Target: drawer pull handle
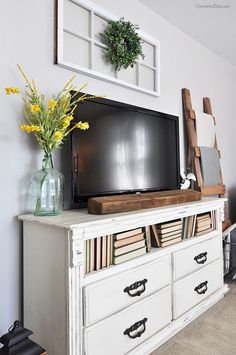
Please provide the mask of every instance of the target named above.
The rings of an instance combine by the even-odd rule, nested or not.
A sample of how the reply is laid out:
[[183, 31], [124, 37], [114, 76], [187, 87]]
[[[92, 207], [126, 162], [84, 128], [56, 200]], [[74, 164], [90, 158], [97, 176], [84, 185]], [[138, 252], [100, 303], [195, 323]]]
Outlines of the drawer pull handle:
[[199, 294], [205, 294], [208, 288], [207, 286], [208, 282], [209, 281], [206, 281], [199, 284], [199, 285], [194, 288], [194, 292], [195, 291]]
[[[126, 335], [132, 339], [134, 339], [141, 336], [146, 330], [146, 326], [147, 318], [145, 318], [141, 320], [137, 322], [136, 322], [130, 327], [125, 330], [123, 334]], [[139, 329], [141, 327], [143, 327], [139, 331], [133, 334], [130, 334]]]
[[[129, 286], [125, 287], [126, 288], [122, 291], [129, 294], [129, 296], [133, 297], [140, 296], [144, 291], [145, 293], [146, 288], [146, 284], [148, 280], [146, 279], [144, 279], [140, 281], [137, 281]], [[139, 288], [141, 286], [142, 286], [142, 289], [136, 291], [138, 292], [133, 293], [131, 292]]]
[[202, 252], [204, 253], [201, 253], [198, 255], [194, 257], [194, 260], [199, 264], [204, 264], [207, 260], [207, 252]]

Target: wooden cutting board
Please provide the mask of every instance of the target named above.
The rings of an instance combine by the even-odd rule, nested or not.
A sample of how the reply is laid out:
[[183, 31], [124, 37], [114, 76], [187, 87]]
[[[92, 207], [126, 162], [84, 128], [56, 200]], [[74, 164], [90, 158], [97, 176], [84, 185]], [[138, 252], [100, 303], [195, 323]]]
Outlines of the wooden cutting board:
[[91, 198], [88, 201], [88, 213], [93, 214], [105, 214], [123, 212], [152, 208], [182, 203], [188, 202], [197, 201], [201, 199], [201, 193], [190, 189], [186, 190], [175, 190], [156, 192], [135, 194], [119, 195], [101, 197]]

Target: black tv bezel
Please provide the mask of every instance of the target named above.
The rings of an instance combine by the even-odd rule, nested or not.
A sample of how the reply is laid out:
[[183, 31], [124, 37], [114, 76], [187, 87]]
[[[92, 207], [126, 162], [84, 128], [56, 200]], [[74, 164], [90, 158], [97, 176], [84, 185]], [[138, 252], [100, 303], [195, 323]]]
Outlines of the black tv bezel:
[[[180, 163], [179, 140], [179, 117], [174, 115], [152, 110], [145, 108], [125, 103], [112, 100], [105, 98], [99, 98], [95, 99], [87, 99], [86, 102], [97, 103], [99, 100], [99, 103], [108, 106], [119, 107], [123, 108], [137, 112], [144, 113], [157, 117], [169, 119], [175, 121], [176, 141], [176, 151], [177, 173], [177, 185], [161, 189], [156, 188], [142, 189], [116, 190], [117, 191], [106, 191], [103, 193], [93, 194], [95, 193], [87, 194], [76, 194], [76, 180], [77, 172], [74, 166], [74, 153], [73, 149], [74, 143], [74, 134], [72, 130], [71, 137], [71, 159], [72, 195], [72, 203], [74, 208], [79, 208], [86, 207], [89, 198], [103, 196], [119, 195], [124, 194], [139, 193], [160, 191], [171, 190], [176, 190], [180, 189]], [[84, 94], [80, 92], [78, 95], [82, 96]], [[78, 106], [79, 110], [80, 103]]]

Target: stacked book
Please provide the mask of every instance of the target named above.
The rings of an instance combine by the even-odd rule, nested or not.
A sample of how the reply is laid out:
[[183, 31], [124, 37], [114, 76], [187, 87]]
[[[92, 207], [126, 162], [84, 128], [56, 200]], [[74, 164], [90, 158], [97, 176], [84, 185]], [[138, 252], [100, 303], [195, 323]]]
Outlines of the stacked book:
[[92, 271], [99, 270], [112, 264], [113, 248], [113, 236], [111, 235], [106, 235], [108, 236], [98, 237], [93, 239], [87, 240], [85, 242], [84, 249], [85, 247], [84, 254], [85, 258], [84, 259], [84, 273], [88, 273]]
[[179, 219], [178, 220], [174, 220], [169, 222], [161, 223], [156, 225], [152, 225], [151, 242], [153, 247], [164, 247], [175, 243], [181, 241], [182, 237], [182, 221], [183, 220]]
[[195, 215], [189, 216], [182, 219], [174, 220], [145, 227], [135, 229], [112, 235], [103, 236], [84, 241], [84, 272], [88, 273], [92, 271], [99, 270], [114, 264], [116, 265], [142, 255], [150, 251], [152, 247], [164, 247], [194, 236], [199, 236], [207, 233], [216, 228], [216, 224], [215, 211], [213, 211]]
[[215, 218], [214, 213], [215, 212], [206, 212], [208, 213], [203, 213], [196, 216], [196, 224], [195, 235], [198, 236], [209, 232], [215, 228], [214, 225]]
[[151, 248], [149, 227], [144, 228], [139, 228], [132, 230], [120, 233], [114, 235], [113, 258], [113, 264], [116, 265], [134, 258], [144, 254]]

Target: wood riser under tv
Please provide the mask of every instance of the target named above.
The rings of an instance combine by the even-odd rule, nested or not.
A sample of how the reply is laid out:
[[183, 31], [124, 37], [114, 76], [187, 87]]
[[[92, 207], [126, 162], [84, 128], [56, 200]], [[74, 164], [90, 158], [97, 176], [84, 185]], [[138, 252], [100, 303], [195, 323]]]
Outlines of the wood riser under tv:
[[97, 214], [118, 213], [122, 212], [135, 211], [143, 209], [160, 207], [175, 204], [197, 201], [201, 199], [201, 193], [190, 189], [186, 190], [174, 190], [155, 192], [142, 193], [110, 196], [98, 197], [94, 198], [90, 198], [88, 202], [88, 212], [92, 214]]

